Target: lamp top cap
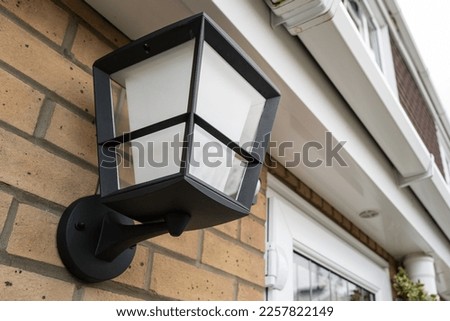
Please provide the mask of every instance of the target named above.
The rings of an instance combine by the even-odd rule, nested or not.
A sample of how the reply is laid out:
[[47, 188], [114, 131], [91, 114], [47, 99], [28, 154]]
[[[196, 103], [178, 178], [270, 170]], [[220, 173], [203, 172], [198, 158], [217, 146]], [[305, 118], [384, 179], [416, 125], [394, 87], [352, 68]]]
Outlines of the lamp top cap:
[[278, 89], [265, 74], [260, 68], [230, 36], [215, 22], [206, 14], [206, 13], [201, 12], [152, 32], [133, 41], [122, 47], [111, 52], [95, 61], [93, 65], [93, 69], [94, 73], [101, 72], [109, 75], [163, 52], [192, 39], [197, 38], [210, 44], [214, 43], [215, 48], [222, 56], [226, 55], [222, 51], [232, 50], [238, 53], [246, 62], [264, 81], [270, 89], [267, 92], [266, 98], [280, 97], [280, 92]]

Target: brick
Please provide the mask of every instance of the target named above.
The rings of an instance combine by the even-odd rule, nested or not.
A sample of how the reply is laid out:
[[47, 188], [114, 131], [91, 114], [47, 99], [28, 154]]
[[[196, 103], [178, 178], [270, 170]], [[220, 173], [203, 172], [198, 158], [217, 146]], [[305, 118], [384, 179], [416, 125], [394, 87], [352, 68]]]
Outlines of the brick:
[[336, 223], [341, 224], [343, 220], [343, 215], [339, 212], [337, 210], [333, 209], [333, 218]]
[[9, 242], [7, 248], [8, 253], [59, 266], [63, 266], [57, 250], [55, 238], [57, 227], [59, 220], [56, 216], [28, 205], [20, 204], [18, 210]]
[[113, 50], [113, 48], [105, 43], [96, 36], [85, 27], [81, 25], [79, 25], [72, 49], [72, 53], [74, 54], [75, 58], [90, 68], [97, 59], [105, 55]]
[[3, 229], [4, 224], [6, 220], [9, 209], [11, 205], [12, 200], [12, 196], [2, 192], [0, 192], [0, 234]]
[[233, 300], [234, 286], [234, 281], [231, 279], [212, 272], [200, 269], [194, 266], [166, 256], [157, 253], [154, 257], [151, 279], [151, 284], [150, 288], [159, 294], [170, 298], [184, 300]]
[[87, 111], [93, 115], [94, 111], [92, 77], [87, 73], [63, 57], [58, 53], [37, 39], [32, 36], [26, 31], [2, 15], [0, 15], [0, 25], [2, 26], [0, 34], [0, 42], [4, 48], [8, 48], [8, 50], [0, 50], [0, 59], [33, 79], [50, 90], [82, 109]]
[[85, 301], [141, 301], [141, 300], [134, 297], [119, 294], [99, 289], [95, 288], [86, 287], [85, 289], [84, 287], [84, 294], [82, 300]]
[[333, 209], [331, 205], [327, 202], [324, 200], [323, 199], [322, 208], [322, 212], [328, 216], [328, 217], [332, 218], [333, 216]]
[[235, 220], [228, 223], [223, 224], [215, 226], [213, 228], [224, 233], [234, 238], [238, 238], [238, 229], [240, 220]]
[[134, 258], [131, 264], [127, 270], [121, 275], [114, 279], [115, 281], [140, 288], [144, 288], [145, 282], [145, 278], [148, 265], [149, 253], [148, 249], [142, 246], [137, 246], [136, 253]]
[[0, 70], [0, 79], [2, 86], [0, 90], [1, 95], [0, 120], [4, 121], [17, 128], [29, 134], [33, 133], [39, 113], [40, 107], [45, 96], [34, 89], [3, 70]]
[[322, 199], [319, 195], [314, 192], [312, 192], [311, 196], [311, 200], [310, 200], [312, 204], [318, 208], [321, 208], [322, 206]]
[[350, 232], [352, 227], [352, 224], [347, 218], [343, 217], [342, 220], [342, 227], [348, 231]]
[[41, 197], [62, 205], [68, 205], [73, 201], [83, 196], [95, 194], [97, 181], [97, 175], [63, 159], [58, 157], [26, 140], [8, 132], [0, 128], [0, 162], [2, 165], [2, 171], [0, 171], [0, 181]]
[[266, 211], [267, 200], [266, 196], [261, 192], [257, 194], [257, 203], [251, 207], [251, 213], [264, 221], [266, 218], [267, 209]]
[[286, 170], [286, 176], [285, 181], [291, 188], [295, 190], [296, 189], [299, 182], [298, 178], [290, 172], [291, 171]]
[[361, 232], [359, 238], [359, 239], [363, 244], [368, 245], [368, 236], [365, 234]]
[[376, 244], [376, 253], [382, 257], [385, 257], [386, 253], [386, 251], [378, 244]]
[[261, 186], [261, 190], [264, 191], [267, 189], [267, 182], [268, 170], [266, 166], [263, 166], [261, 172], [260, 176]]
[[264, 252], [265, 248], [265, 226], [261, 223], [251, 217], [246, 217], [241, 220], [241, 233], [240, 237], [241, 241], [263, 252]]
[[304, 199], [309, 200], [310, 200], [311, 196], [311, 189], [306, 185], [302, 182], [300, 182], [297, 188], [297, 191]]
[[221, 270], [251, 282], [257, 285], [263, 285], [264, 277], [264, 269], [265, 265], [264, 261], [263, 254], [258, 254], [234, 243], [224, 239], [210, 232], [206, 232], [205, 234], [202, 259], [202, 263], [208, 264]]
[[237, 300], [240, 301], [263, 301], [264, 299], [264, 289], [262, 288], [251, 286], [244, 284], [240, 283], [238, 287], [238, 293]]
[[16, 268], [0, 265], [0, 300], [10, 300], [33, 301], [42, 300], [53, 301], [62, 300], [66, 301], [71, 300], [75, 289], [75, 285], [69, 283], [54, 279]]
[[399, 264], [398, 263], [391, 255], [389, 259], [389, 261], [388, 259], [390, 265], [390, 269], [392, 272], [392, 270], [396, 271]]
[[286, 176], [286, 170], [279, 162], [275, 162], [272, 167], [271, 167], [267, 170], [273, 175], [279, 178], [284, 180]]
[[128, 43], [129, 39], [125, 35], [119, 31], [114, 27], [105, 19], [83, 1], [79, 0], [62, 0], [62, 2], [85, 21], [92, 27], [116, 45], [120, 47]]
[[2, 0], [0, 6], [2, 6], [8, 10], [55, 43], [62, 44], [69, 19], [69, 14], [49, 0], [37, 1]]
[[359, 239], [360, 234], [360, 230], [354, 225], [352, 225], [351, 230], [352, 231], [350, 231], [353, 236], [358, 239]]
[[434, 119], [429, 107], [419, 89], [396, 44], [391, 41], [391, 45], [399, 95], [399, 101], [410, 119], [413, 125], [425, 144], [430, 153], [434, 155], [436, 164], [443, 174], [443, 167]]
[[155, 244], [188, 257], [191, 258], [196, 259], [198, 250], [199, 235], [199, 231], [189, 231], [184, 233], [178, 237], [173, 237], [168, 234], [161, 235], [161, 236], [150, 239], [151, 242]]
[[45, 136], [45, 139], [94, 165], [97, 165], [96, 132], [95, 126], [89, 121], [78, 116], [57, 104], [52, 117], [50, 125]]
[[267, 169], [269, 173], [271, 170], [272, 167], [273, 169], [276, 165], [276, 160], [271, 157], [267, 152], [264, 159], [264, 168], [268, 168]]

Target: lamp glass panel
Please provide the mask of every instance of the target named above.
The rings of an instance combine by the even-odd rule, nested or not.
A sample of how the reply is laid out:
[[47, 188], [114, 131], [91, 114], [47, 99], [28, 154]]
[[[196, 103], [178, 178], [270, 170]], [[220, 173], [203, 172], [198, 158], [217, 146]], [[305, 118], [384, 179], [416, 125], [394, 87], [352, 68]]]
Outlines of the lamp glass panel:
[[191, 40], [178, 46], [131, 66], [121, 70], [111, 75], [111, 85], [115, 131], [115, 136], [151, 125], [187, 112], [193, 60], [195, 40]]
[[189, 173], [202, 181], [232, 198], [237, 199], [239, 191], [247, 166], [247, 162], [239, 155], [223, 144], [199, 126], [195, 126], [194, 131], [192, 152], [189, 170]]
[[244, 147], [249, 152], [252, 146], [263, 110], [266, 99], [252, 86], [212, 48], [206, 41], [204, 44], [201, 69], [197, 102], [197, 114], [233, 141]]
[[118, 168], [118, 183], [119, 189], [150, 181], [180, 172], [180, 167], [183, 144], [183, 139], [185, 127], [185, 122], [165, 129], [130, 141], [119, 145], [116, 149], [116, 153]]
[[111, 79], [111, 87], [113, 107], [114, 131], [115, 136], [118, 136], [130, 132], [130, 122], [129, 118], [127, 97], [126, 93], [126, 89], [116, 82]]

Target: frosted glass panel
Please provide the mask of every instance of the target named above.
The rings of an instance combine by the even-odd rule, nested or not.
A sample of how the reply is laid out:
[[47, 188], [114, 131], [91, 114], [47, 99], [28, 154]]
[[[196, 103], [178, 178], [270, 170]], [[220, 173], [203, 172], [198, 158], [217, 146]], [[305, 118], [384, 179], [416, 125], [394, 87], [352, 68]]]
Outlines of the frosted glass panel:
[[201, 68], [197, 108], [197, 114], [206, 120], [214, 127], [230, 138], [233, 142], [238, 142], [241, 146], [246, 143], [253, 142], [265, 102], [264, 97], [260, 94], [238, 73], [209, 45], [205, 43]]
[[120, 135], [127, 131], [132, 131], [168, 119], [186, 112], [189, 94], [193, 59], [194, 46], [195, 42], [192, 40], [183, 44], [129, 67], [112, 74], [112, 94], [115, 129], [115, 136]]
[[126, 89], [117, 83], [113, 81], [111, 81], [112, 96], [114, 121], [114, 133], [116, 137], [125, 133], [130, 133], [130, 125]]
[[194, 176], [220, 191], [236, 199], [247, 166], [247, 162], [234, 152], [197, 125], [194, 130], [194, 146], [192, 152], [191, 163], [189, 169], [189, 173]]
[[118, 165], [119, 189], [121, 189], [141, 183], [150, 181], [180, 172], [180, 168], [182, 149], [182, 144], [185, 127], [183, 123], [139, 138], [123, 144], [117, 146]]

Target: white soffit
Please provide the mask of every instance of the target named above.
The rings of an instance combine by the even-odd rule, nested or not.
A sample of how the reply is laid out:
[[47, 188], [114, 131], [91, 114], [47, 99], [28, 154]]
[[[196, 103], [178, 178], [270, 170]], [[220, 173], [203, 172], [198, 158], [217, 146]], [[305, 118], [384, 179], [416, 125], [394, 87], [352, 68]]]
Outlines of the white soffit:
[[91, 6], [132, 40], [139, 38], [151, 32], [159, 29], [169, 24], [190, 16], [192, 13], [184, 4], [177, 0], [88, 0], [84, 0]]
[[[329, 10], [334, 12], [327, 15], [333, 18], [324, 22], [320, 16], [309, 18], [307, 28], [303, 27], [304, 16], [298, 24], [293, 24], [292, 11], [299, 12], [292, 8], [288, 10], [280, 11], [284, 4], [274, 5], [267, 0], [274, 14], [278, 16], [276, 20], [286, 20], [284, 24], [291, 34], [296, 34], [302, 41], [328, 76], [393, 164], [401, 176], [409, 177], [424, 173], [430, 168], [431, 157], [423, 142], [400, 104], [398, 97], [394, 95], [385, 78], [372, 59], [351, 22], [340, 0], [332, 0], [339, 5], [335, 9], [331, 4]], [[446, 235], [450, 239], [450, 195], [439, 171], [435, 168], [433, 176], [420, 182], [412, 183], [411, 187]], [[302, 0], [293, 0], [290, 4], [297, 2], [298, 9], [304, 6]], [[328, 3], [328, 0], [315, 0], [316, 5]], [[316, 22], [315, 26], [311, 28], [311, 22]]]

